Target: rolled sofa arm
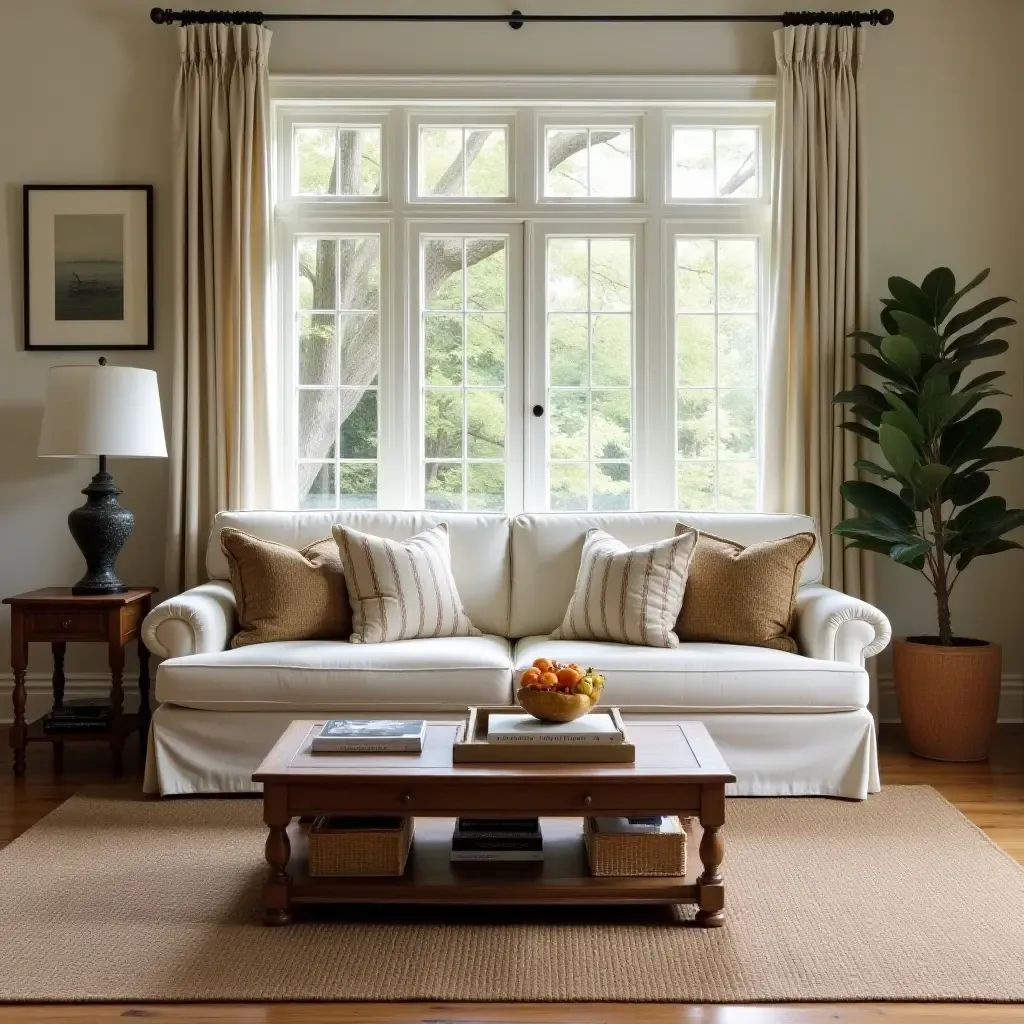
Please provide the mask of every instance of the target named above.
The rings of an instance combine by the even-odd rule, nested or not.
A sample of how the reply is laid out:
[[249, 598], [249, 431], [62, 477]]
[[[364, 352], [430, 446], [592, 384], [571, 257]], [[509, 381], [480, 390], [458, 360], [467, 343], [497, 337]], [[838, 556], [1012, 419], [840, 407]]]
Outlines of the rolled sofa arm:
[[158, 657], [168, 658], [226, 650], [235, 630], [236, 604], [230, 582], [222, 580], [214, 580], [162, 602], [147, 615], [142, 626], [142, 638], [147, 648]]
[[848, 662], [862, 667], [866, 659], [880, 653], [889, 644], [891, 637], [891, 626], [886, 616], [879, 609], [859, 599], [820, 585], [804, 586], [798, 591], [796, 609], [796, 636], [802, 655], [822, 660]]

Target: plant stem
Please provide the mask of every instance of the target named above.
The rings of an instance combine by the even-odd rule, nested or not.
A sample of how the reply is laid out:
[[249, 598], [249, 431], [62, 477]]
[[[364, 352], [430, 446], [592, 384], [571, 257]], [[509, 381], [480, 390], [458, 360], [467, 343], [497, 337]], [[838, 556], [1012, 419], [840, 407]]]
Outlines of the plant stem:
[[941, 497], [937, 496], [933, 500], [930, 508], [934, 537], [934, 573], [933, 586], [937, 604], [938, 627], [940, 644], [944, 646], [952, 646], [952, 634], [949, 601], [950, 586], [947, 557], [944, 547], [944, 538]]

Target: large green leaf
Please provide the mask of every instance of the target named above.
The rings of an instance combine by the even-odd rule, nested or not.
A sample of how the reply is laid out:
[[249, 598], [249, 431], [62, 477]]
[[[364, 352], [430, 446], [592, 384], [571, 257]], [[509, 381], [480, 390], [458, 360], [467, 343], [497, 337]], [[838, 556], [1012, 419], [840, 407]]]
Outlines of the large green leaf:
[[888, 279], [888, 284], [890, 292], [897, 301], [900, 307], [914, 314], [927, 321], [932, 317], [932, 304], [927, 295], [917, 285], [906, 279], [898, 276], [893, 276]]
[[893, 527], [913, 529], [916, 523], [914, 510], [908, 507], [897, 494], [874, 483], [863, 481], [848, 481], [840, 484], [840, 493], [849, 504], [862, 511]]
[[1002, 416], [998, 410], [988, 408], [978, 410], [964, 419], [948, 427], [943, 434], [940, 443], [940, 461], [954, 469], [965, 462], [979, 457], [982, 450], [996, 434], [1002, 422]]
[[979, 453], [968, 460], [973, 464], [968, 468], [972, 471], [979, 470], [995, 463], [1009, 461], [1024, 456], [1024, 449], [1012, 446], [990, 446], [983, 449]]
[[898, 475], [906, 481], [912, 481], [919, 462], [917, 451], [912, 441], [904, 432], [889, 424], [882, 424], [878, 430], [879, 442], [886, 459]]
[[880, 320], [883, 327], [889, 335], [898, 334], [899, 328], [891, 309], [885, 307], [880, 314]]
[[978, 328], [957, 337], [950, 346], [950, 350], [955, 352], [964, 346], [981, 341], [1005, 327], [1013, 326], [1018, 322], [1014, 319], [1007, 317], [997, 317], [986, 321]]
[[921, 424], [905, 405], [901, 408], [895, 408], [880, 415], [878, 425], [887, 424], [895, 427], [903, 432], [920, 447], [925, 444], [925, 432]]
[[877, 409], [868, 406], [854, 405], [850, 410], [852, 414], [876, 427], [881, 424], [883, 416]]
[[890, 407], [884, 394], [878, 389], [865, 384], [858, 384], [851, 389], [837, 393], [833, 400], [833, 404], [845, 404], [867, 406], [881, 412], [887, 411]]
[[840, 424], [840, 428], [862, 436], [875, 443], [878, 443], [878, 431], [866, 425], [860, 423], [847, 421]]
[[919, 570], [923, 567], [927, 555], [932, 549], [933, 545], [928, 540], [920, 539], [914, 542], [894, 544], [889, 551], [890, 557], [897, 562]]
[[957, 558], [956, 566], [959, 571], [963, 571], [976, 557], [995, 554], [1014, 549], [1021, 549], [1022, 545], [1018, 542], [1006, 540], [1002, 538], [996, 538], [985, 543], [977, 548], [967, 550]]
[[940, 324], [952, 311], [952, 310], [962, 297], [982, 283], [986, 280], [990, 273], [990, 269], [986, 268], [977, 274], [969, 283], [959, 290], [954, 293], [947, 301], [940, 313], [939, 320]]
[[883, 336], [872, 332], [861, 330], [856, 330], [849, 333], [847, 337], [863, 342], [877, 350], [880, 346]]
[[879, 476], [884, 479], [889, 479], [893, 478], [893, 473], [887, 469], [870, 460], [855, 460], [854, 467], [864, 472]]
[[938, 267], [929, 272], [922, 282], [921, 289], [930, 301], [935, 322], [939, 322], [941, 312], [955, 291], [955, 278], [953, 272], [947, 267]]
[[914, 343], [921, 354], [929, 354], [938, 358], [941, 352], [943, 341], [939, 334], [935, 331], [928, 321], [908, 312], [900, 310], [894, 310], [893, 315], [899, 325], [901, 335], [910, 338]]
[[1000, 370], [995, 371], [988, 371], [971, 380], [962, 387], [960, 391], [969, 391], [986, 385], [1006, 375], [1006, 371]]
[[908, 377], [915, 377], [921, 370], [921, 356], [917, 345], [909, 338], [899, 334], [895, 334], [883, 339], [881, 346], [881, 353], [885, 360], [894, 365]]
[[986, 341], [969, 345], [958, 349], [958, 357], [972, 362], [981, 359], [1000, 355], [1009, 350], [1009, 344], [1003, 339], [991, 339]]
[[834, 535], [850, 537], [857, 540], [868, 540], [872, 539], [885, 541], [890, 544], [903, 543], [913, 543], [918, 539], [916, 535], [908, 531], [897, 529], [872, 517], [859, 517], [845, 520], [834, 526], [832, 531]]
[[950, 318], [943, 332], [943, 337], [948, 339], [971, 324], [1012, 300], [1004, 296], [997, 296], [985, 300], [971, 308]]
[[918, 470], [915, 480], [915, 489], [921, 498], [929, 500], [937, 493], [949, 476], [951, 471], [947, 466], [937, 463], [930, 463], [923, 466]]
[[950, 528], [957, 531], [966, 531], [987, 530], [999, 522], [1005, 515], [1007, 510], [1005, 498], [998, 496], [989, 496], [966, 506], [949, 521]]
[[958, 506], [967, 505], [976, 501], [984, 495], [990, 485], [990, 475], [984, 472], [976, 471], [963, 474], [957, 474], [947, 480], [944, 490], [944, 497]]

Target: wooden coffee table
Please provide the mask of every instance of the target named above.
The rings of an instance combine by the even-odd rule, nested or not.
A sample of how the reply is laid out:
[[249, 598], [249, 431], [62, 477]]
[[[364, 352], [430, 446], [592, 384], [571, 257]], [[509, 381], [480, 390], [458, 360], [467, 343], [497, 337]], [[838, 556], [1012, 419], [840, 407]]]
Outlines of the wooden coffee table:
[[[321, 903], [535, 904], [658, 903], [698, 905], [697, 922], [708, 928], [724, 924], [724, 881], [720, 866], [724, 856], [725, 785], [736, 780], [701, 722], [626, 724], [637, 751], [635, 764], [452, 764], [452, 747], [460, 725], [429, 722], [422, 754], [312, 755], [309, 744], [323, 721], [293, 721], [252, 777], [263, 786], [264, 819], [269, 828], [265, 852], [270, 871], [264, 886], [264, 922], [269, 925], [288, 925], [296, 905]], [[588, 874], [582, 838], [582, 816], [621, 816], [668, 814], [698, 817], [703, 831], [698, 844], [702, 873], [678, 877], [595, 877]], [[414, 847], [401, 877], [309, 877], [306, 868], [305, 831], [294, 819], [320, 814], [409, 815], [417, 817]], [[538, 864], [450, 864], [449, 851], [453, 817], [461, 816], [544, 816], [545, 860]]]

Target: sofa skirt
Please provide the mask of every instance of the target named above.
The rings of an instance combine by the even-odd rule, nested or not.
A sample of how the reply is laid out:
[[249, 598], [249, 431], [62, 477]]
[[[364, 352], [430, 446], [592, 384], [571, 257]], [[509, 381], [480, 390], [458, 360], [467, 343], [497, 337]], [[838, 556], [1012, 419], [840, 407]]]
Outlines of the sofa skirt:
[[[862, 800], [880, 789], [874, 719], [866, 708], [854, 711], [816, 714], [706, 714], [624, 714], [625, 721], [703, 721], [738, 781], [727, 788], [731, 796], [823, 796]], [[208, 712], [163, 704], [154, 713], [149, 734], [144, 786], [146, 793], [175, 796], [258, 793], [262, 788], [250, 779], [253, 772], [298, 712]], [[457, 716], [442, 713], [415, 715], [429, 720], [454, 721]]]

